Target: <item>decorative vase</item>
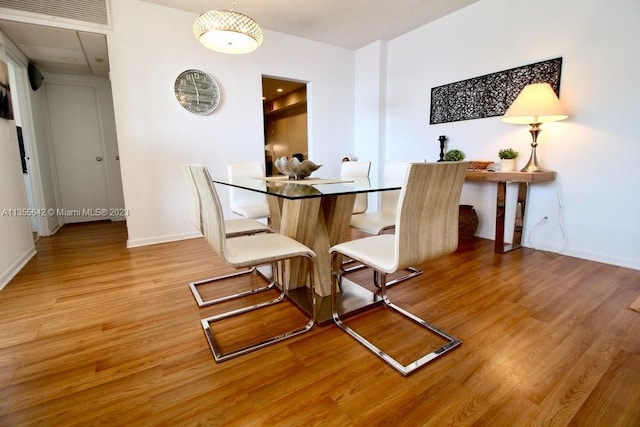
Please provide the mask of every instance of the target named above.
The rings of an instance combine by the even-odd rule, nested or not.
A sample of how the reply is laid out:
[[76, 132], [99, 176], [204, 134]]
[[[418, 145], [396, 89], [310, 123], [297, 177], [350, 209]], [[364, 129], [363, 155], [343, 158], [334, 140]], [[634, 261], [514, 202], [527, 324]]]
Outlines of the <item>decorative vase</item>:
[[301, 162], [298, 158], [294, 157], [291, 160], [286, 157], [279, 157], [274, 163], [274, 165], [278, 171], [285, 175], [290, 179], [295, 180], [302, 180], [308, 178], [310, 174], [321, 167], [323, 165], [318, 165], [308, 159]]
[[515, 171], [515, 165], [516, 160], [514, 159], [501, 159], [500, 168], [501, 171]]
[[474, 237], [478, 227], [478, 216], [473, 206], [469, 205], [459, 205], [459, 227], [458, 231], [460, 239], [471, 239]]

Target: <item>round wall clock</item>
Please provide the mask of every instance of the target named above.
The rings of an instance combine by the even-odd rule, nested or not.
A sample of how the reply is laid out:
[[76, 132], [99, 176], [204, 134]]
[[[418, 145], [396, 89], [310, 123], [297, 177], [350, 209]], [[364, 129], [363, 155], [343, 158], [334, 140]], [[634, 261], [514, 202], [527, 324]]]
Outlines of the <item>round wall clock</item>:
[[200, 115], [206, 115], [211, 113], [218, 107], [220, 100], [220, 90], [215, 80], [208, 74], [199, 70], [189, 69], [179, 74], [174, 83], [174, 92], [177, 100], [186, 110], [192, 113]]

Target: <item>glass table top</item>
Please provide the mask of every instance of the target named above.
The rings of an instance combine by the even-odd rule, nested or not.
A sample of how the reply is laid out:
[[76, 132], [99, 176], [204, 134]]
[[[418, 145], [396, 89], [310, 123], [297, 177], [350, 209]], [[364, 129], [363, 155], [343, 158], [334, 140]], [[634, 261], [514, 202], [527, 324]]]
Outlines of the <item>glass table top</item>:
[[289, 199], [299, 199], [362, 193], [396, 190], [401, 188], [402, 182], [397, 180], [391, 181], [377, 180], [370, 178], [333, 178], [311, 177], [304, 180], [291, 180], [283, 176], [262, 178], [243, 178], [213, 177], [212, 181], [216, 183]]

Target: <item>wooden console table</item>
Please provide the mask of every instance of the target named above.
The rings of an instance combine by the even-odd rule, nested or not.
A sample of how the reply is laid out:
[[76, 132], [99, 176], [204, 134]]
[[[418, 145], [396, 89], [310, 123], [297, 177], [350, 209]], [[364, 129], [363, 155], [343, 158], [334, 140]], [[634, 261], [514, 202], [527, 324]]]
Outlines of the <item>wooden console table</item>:
[[[466, 181], [485, 182], [497, 182], [497, 188], [496, 217], [495, 238], [495, 253], [505, 253], [517, 249], [521, 247], [523, 227], [528, 189], [530, 183], [555, 181], [556, 173], [552, 171], [538, 172], [502, 172], [498, 171], [494, 172], [481, 170], [467, 170], [465, 179]], [[504, 225], [505, 221], [506, 185], [508, 182], [519, 183], [518, 195], [516, 203], [516, 212], [513, 238], [511, 244], [505, 244], [504, 239], [505, 229]]]

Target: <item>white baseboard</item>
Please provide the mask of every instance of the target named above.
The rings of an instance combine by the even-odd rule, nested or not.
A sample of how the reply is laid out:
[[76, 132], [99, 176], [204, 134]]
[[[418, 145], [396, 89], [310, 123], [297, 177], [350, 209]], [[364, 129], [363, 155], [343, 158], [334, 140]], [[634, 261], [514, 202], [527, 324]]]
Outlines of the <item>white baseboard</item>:
[[[602, 263], [636, 270], [640, 270], [640, 260], [632, 258], [623, 258], [600, 253], [571, 249], [573, 248], [567, 248], [563, 250], [563, 248], [541, 244], [536, 246], [532, 249], [555, 253], [560, 255], [564, 255], [585, 260], [598, 262]], [[495, 240], [495, 236], [492, 232], [490, 235], [485, 232], [481, 233], [476, 233], [476, 237], [484, 238], [490, 240]], [[522, 239], [526, 241], [522, 241], [524, 247], [532, 248], [528, 239]]]
[[26, 264], [36, 253], [35, 246], [32, 246], [10, 266], [8, 270], [0, 275], [0, 291], [4, 288]]
[[569, 249], [562, 253], [562, 254], [573, 257], [602, 263], [636, 270], [640, 270], [640, 260], [636, 259], [628, 258], [615, 257], [604, 254]]
[[54, 235], [62, 226], [62, 222], [61, 222], [58, 217], [57, 220], [54, 224], [53, 223], [49, 230], [49, 235]]
[[161, 236], [149, 238], [135, 239], [128, 239], [125, 247], [130, 248], [150, 245], [190, 239], [202, 237], [201, 233], [196, 231], [192, 231], [192, 232]]

